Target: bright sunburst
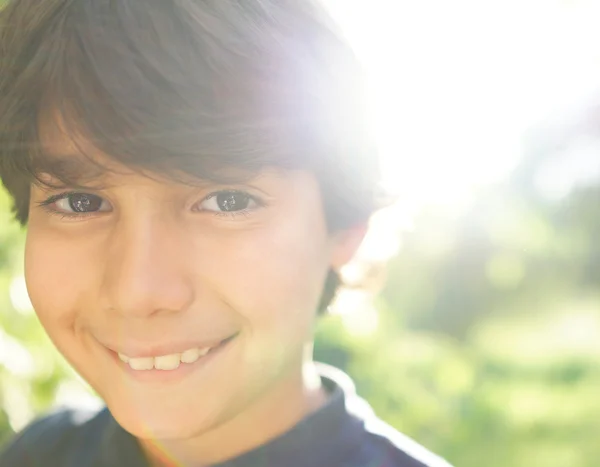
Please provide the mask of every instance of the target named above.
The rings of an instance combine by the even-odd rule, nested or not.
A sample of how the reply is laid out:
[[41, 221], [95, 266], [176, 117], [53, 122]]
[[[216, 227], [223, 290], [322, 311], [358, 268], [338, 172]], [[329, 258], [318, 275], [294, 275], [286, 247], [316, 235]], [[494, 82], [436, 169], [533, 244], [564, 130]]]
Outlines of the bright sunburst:
[[499, 180], [508, 175], [521, 156], [523, 131], [541, 119], [551, 118], [570, 105], [585, 99], [600, 81], [600, 54], [596, 45], [600, 35], [592, 19], [598, 17], [600, 4], [589, 1], [546, 1], [532, 0], [492, 1], [458, 0], [454, 1], [428, 0], [422, 2], [378, 0], [327, 0], [367, 68], [371, 82], [372, 127], [379, 145], [385, 177], [383, 181], [401, 196], [405, 204], [412, 208], [428, 203], [442, 204], [451, 209], [473, 196], [473, 188]]

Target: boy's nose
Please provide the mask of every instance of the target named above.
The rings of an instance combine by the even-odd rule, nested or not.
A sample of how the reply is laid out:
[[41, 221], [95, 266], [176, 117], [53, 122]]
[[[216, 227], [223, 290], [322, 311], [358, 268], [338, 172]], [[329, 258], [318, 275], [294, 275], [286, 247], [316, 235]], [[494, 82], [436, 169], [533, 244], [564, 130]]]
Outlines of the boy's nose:
[[112, 233], [104, 279], [104, 289], [111, 307], [121, 314], [140, 318], [159, 313], [182, 311], [189, 307], [195, 297], [191, 277], [186, 268], [186, 246], [178, 241], [178, 236], [169, 223], [156, 220], [146, 220], [141, 222], [127, 222]]

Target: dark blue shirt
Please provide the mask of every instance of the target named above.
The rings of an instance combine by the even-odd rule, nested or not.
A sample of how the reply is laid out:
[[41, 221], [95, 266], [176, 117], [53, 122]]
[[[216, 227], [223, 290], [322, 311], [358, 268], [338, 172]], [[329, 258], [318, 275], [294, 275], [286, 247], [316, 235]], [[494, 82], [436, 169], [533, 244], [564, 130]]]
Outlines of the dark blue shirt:
[[[302, 420], [292, 429], [271, 441], [224, 463], [217, 467], [451, 467], [446, 462], [384, 423], [375, 416], [367, 403], [356, 395], [353, 384], [343, 372], [326, 366], [319, 366], [323, 383], [330, 394], [330, 398], [324, 407]], [[147, 462], [136, 438], [119, 426], [106, 408], [98, 412], [90, 413], [74, 410], [62, 410], [36, 421], [17, 436], [0, 457], [0, 467], [148, 467]]]

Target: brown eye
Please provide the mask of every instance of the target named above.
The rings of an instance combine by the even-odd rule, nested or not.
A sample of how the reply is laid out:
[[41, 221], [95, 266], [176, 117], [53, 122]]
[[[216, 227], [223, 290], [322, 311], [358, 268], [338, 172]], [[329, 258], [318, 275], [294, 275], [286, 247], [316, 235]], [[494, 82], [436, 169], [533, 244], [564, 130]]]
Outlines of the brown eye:
[[100, 208], [102, 204], [102, 200], [98, 197], [93, 195], [83, 194], [76, 194], [72, 195], [68, 198], [70, 207], [76, 212], [91, 212], [96, 211]]
[[201, 210], [211, 211], [220, 213], [247, 211], [253, 209], [259, 205], [253, 197], [246, 193], [241, 191], [225, 190], [210, 195], [200, 204]]
[[54, 202], [57, 209], [58, 210], [65, 213], [92, 213], [100, 211], [106, 211], [108, 203], [99, 196], [87, 193], [71, 193], [64, 196]]
[[250, 198], [247, 194], [239, 192], [222, 192], [216, 195], [216, 203], [220, 210], [228, 212], [242, 210], [247, 208], [250, 202]]

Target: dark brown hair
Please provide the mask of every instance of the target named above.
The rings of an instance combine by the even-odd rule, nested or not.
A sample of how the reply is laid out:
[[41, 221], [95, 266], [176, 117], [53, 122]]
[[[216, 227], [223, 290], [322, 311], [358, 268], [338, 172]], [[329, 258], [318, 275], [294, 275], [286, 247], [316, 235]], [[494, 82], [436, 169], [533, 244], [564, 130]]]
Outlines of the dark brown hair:
[[366, 221], [376, 206], [377, 162], [365, 123], [364, 84], [361, 66], [319, 0], [14, 0], [0, 14], [0, 178], [13, 199], [16, 216], [23, 225], [27, 222], [30, 186], [44, 170], [68, 184], [77, 176], [64, 165], [44, 157], [38, 142], [39, 117], [49, 111], [58, 116], [70, 135], [78, 135], [106, 154], [129, 167], [177, 177], [183, 174], [221, 182], [231, 166], [247, 174], [267, 166], [308, 169], [317, 175], [322, 188], [324, 205], [330, 229], [344, 228]]

